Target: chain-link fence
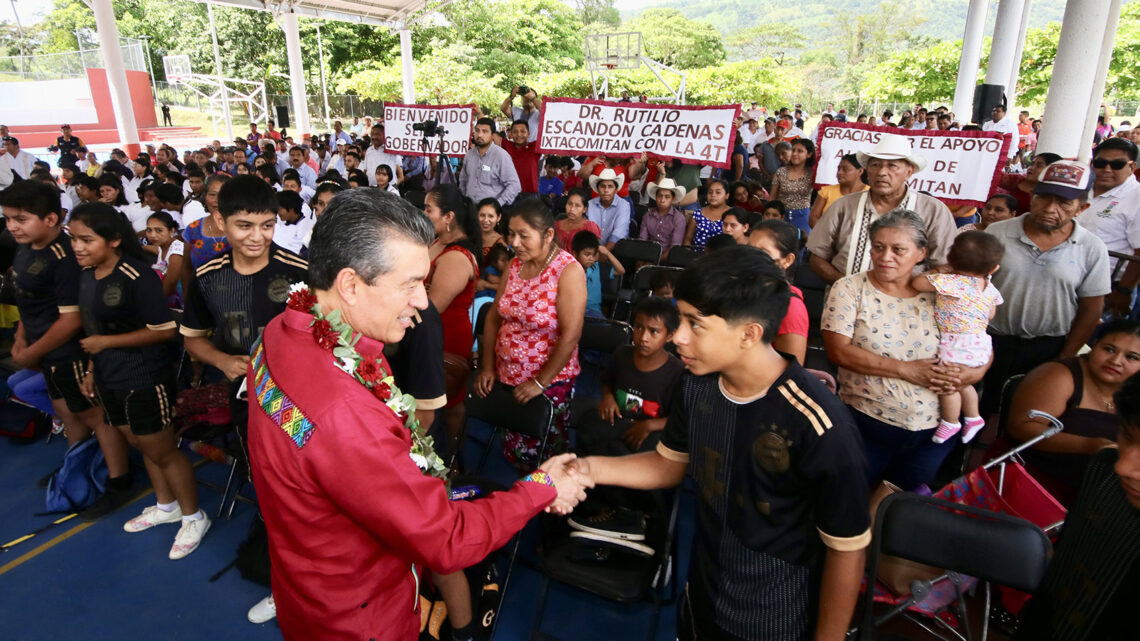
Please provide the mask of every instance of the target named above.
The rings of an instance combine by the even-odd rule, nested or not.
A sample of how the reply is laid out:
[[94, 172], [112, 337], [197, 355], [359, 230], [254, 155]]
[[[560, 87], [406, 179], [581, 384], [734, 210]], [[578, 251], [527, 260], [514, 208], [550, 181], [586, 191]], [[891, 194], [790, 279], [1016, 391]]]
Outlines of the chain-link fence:
[[[0, 78], [4, 81], [18, 81], [55, 80], [86, 77], [86, 68], [105, 68], [101, 49], [94, 48], [61, 53], [0, 57]], [[140, 40], [123, 38], [121, 48], [125, 69], [129, 71], [148, 71], [144, 43]]]

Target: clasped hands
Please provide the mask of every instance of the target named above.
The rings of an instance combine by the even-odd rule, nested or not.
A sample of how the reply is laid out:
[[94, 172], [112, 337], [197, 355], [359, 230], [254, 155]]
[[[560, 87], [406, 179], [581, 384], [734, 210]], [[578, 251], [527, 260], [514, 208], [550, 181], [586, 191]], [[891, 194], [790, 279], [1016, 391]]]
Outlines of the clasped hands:
[[589, 473], [589, 466], [585, 459], [580, 459], [574, 454], [568, 454], [555, 455], [540, 465], [540, 469], [544, 471], [553, 482], [558, 495], [555, 501], [544, 510], [548, 513], [563, 515], [569, 514], [580, 502], [586, 498], [586, 489], [593, 488], [595, 484]]

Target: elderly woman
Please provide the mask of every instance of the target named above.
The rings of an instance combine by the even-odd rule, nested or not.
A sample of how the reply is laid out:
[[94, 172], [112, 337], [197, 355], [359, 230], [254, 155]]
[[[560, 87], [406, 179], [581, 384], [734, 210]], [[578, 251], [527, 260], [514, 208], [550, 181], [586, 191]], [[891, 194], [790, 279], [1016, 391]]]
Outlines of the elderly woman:
[[1047, 412], [1059, 418], [1065, 427], [1064, 431], [1033, 446], [1023, 454], [1031, 473], [1067, 508], [1075, 501], [1085, 470], [1093, 455], [1104, 447], [1113, 445], [1120, 426], [1113, 397], [1125, 381], [1140, 370], [1140, 323], [1123, 318], [1103, 325], [1098, 332], [1090, 352], [1082, 356], [1061, 359], [1041, 365], [1028, 373], [1014, 395], [1006, 419], [1006, 435], [1019, 443], [1042, 434], [1049, 426], [1044, 420], [1028, 418], [1027, 411], [1034, 409]]
[[[475, 392], [485, 398], [497, 380], [514, 388], [513, 396], [522, 405], [539, 394], [546, 394], [555, 408], [555, 422], [547, 445], [551, 451], [564, 451], [570, 418], [570, 404], [574, 382], [580, 370], [577, 355], [577, 345], [582, 331], [587, 295], [585, 272], [573, 256], [555, 244], [554, 220], [550, 211], [539, 201], [525, 201], [515, 208], [509, 223], [509, 240], [515, 252], [505, 277], [501, 279], [495, 301], [486, 317], [483, 337], [481, 367], [475, 381]], [[504, 455], [518, 469], [531, 469], [539, 463], [538, 440], [511, 432], [504, 439]]]
[[916, 291], [910, 283], [916, 267], [924, 264], [930, 249], [924, 220], [912, 211], [895, 209], [873, 222], [869, 229], [872, 270], [837, 279], [829, 294], [821, 324], [827, 354], [839, 367], [839, 396], [849, 407], [864, 438], [870, 483], [887, 480], [908, 491], [931, 481], [943, 460], [954, 446], [954, 440], [940, 445], [931, 440], [940, 419], [938, 395], [980, 380], [985, 368], [937, 365], [939, 334], [934, 318], [934, 295]]

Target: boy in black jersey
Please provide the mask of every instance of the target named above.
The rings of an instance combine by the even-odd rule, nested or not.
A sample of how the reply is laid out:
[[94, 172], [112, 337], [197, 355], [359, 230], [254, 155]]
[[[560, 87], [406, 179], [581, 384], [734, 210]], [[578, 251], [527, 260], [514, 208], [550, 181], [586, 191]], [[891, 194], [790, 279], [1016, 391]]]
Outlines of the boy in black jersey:
[[198, 268], [190, 283], [181, 329], [187, 351], [196, 358], [217, 368], [231, 381], [245, 377], [252, 347], [269, 321], [284, 310], [290, 287], [305, 280], [308, 266], [304, 259], [272, 243], [278, 210], [275, 190], [259, 178], [251, 175], [237, 177], [223, 185], [218, 195], [218, 207], [223, 220], [225, 236], [233, 248]]
[[[80, 391], [86, 368], [86, 359], [80, 346], [81, 317], [78, 302], [80, 267], [76, 260], [70, 240], [61, 228], [62, 216], [58, 189], [37, 181], [21, 181], [0, 193], [0, 200], [8, 230], [19, 245], [13, 266], [16, 276], [18, 309], [21, 317], [11, 355], [17, 365], [43, 371], [54, 413], [64, 423], [69, 444], [74, 444], [95, 433], [104, 452], [111, 478], [108, 492], [98, 504], [103, 511], [117, 507], [129, 497], [130, 482], [126, 443], [122, 436], [104, 423], [102, 410]], [[94, 511], [84, 516], [98, 516]]]
[[870, 541], [868, 495], [862, 442], [843, 404], [791, 357], [774, 351], [771, 344], [788, 306], [790, 291], [782, 271], [761, 251], [738, 245], [702, 257], [679, 277], [675, 292], [682, 323], [673, 338], [688, 372], [682, 380], [681, 391], [656, 451], [615, 458], [588, 457], [579, 461], [580, 470], [598, 483], [645, 489], [677, 486], [688, 471], [698, 490], [698, 522], [689, 581], [678, 619], [678, 638], [758, 641], [843, 640], [858, 596], [864, 563], [864, 549]]

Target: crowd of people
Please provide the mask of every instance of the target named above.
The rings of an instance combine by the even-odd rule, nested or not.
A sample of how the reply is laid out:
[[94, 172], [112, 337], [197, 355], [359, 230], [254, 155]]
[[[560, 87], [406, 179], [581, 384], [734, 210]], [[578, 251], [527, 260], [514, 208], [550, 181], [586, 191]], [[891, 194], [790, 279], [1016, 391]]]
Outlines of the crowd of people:
[[[816, 190], [816, 151], [800, 110], [743, 109], [728, 169], [715, 169], [657, 157], [542, 156], [536, 142], [541, 100], [520, 86], [499, 107], [509, 124], [478, 112], [468, 153], [450, 163], [388, 151], [383, 122], [366, 119], [297, 141], [275, 127], [190, 151], [159, 144], [132, 158], [117, 149], [101, 160], [63, 126], [56, 168], [35, 159], [1, 125], [0, 194], [10, 251], [0, 253], [17, 293], [0, 314], [14, 330], [8, 388], [55, 418], [72, 444], [96, 437], [110, 471], [106, 492], [79, 516], [101, 519], [137, 496], [128, 445], [140, 450], [156, 501], [123, 524], [128, 533], [178, 523], [169, 556], [179, 560], [197, 549], [211, 525], [198, 500], [193, 471], [171, 428], [177, 395], [206, 384], [224, 387], [232, 419], [247, 436], [252, 475], [269, 536], [273, 593], [249, 612], [257, 623], [277, 616], [286, 639], [413, 638], [421, 621], [413, 596], [425, 568], [444, 597], [454, 639], [470, 640], [476, 627], [463, 568], [476, 564], [543, 510], [565, 515], [579, 542], [645, 556], [644, 496], [600, 486], [656, 491], [693, 480], [698, 501], [692, 566], [679, 613], [679, 639], [842, 639], [851, 622], [870, 538], [870, 491], [883, 481], [909, 492], [935, 486], [949, 457], [989, 428], [1000, 443], [1025, 443], [1049, 427], [1031, 408], [1061, 417], [1066, 431], [1028, 449], [1026, 467], [1059, 501], [1085, 519], [1086, 474], [1097, 474], [1095, 500], [1136, 528], [1140, 518], [1140, 323], [1136, 319], [1140, 258], [1140, 191], [1135, 130], [1104, 131], [1088, 165], [1035, 148], [1039, 119], [1009, 119], [1001, 105], [981, 127], [1011, 136], [1004, 177], [980, 209], [949, 206], [907, 184], [927, 161], [892, 129], [870, 150], [841, 158], [834, 185]], [[549, 439], [508, 432], [502, 453], [523, 480], [485, 500], [451, 501], [442, 482], [462, 465], [467, 392], [524, 404], [544, 395], [554, 410]], [[615, 294], [641, 266], [620, 255], [626, 238], [657, 244], [661, 263], [682, 252], [699, 255], [682, 273], [658, 277], [628, 313], [634, 342], [605, 357], [600, 394], [584, 399], [582, 333], [587, 323], [614, 315]], [[1133, 540], [1125, 568], [1100, 585], [1112, 608], [1057, 603], [1029, 626], [1044, 638], [1128, 639], [1126, 599], [1140, 583], [1140, 552]], [[947, 109], [915, 107], [897, 119], [827, 110], [820, 118], [908, 129], [959, 127]], [[827, 291], [822, 304], [809, 309], [807, 286]], [[822, 350], [829, 362], [805, 364], [809, 349]]]

